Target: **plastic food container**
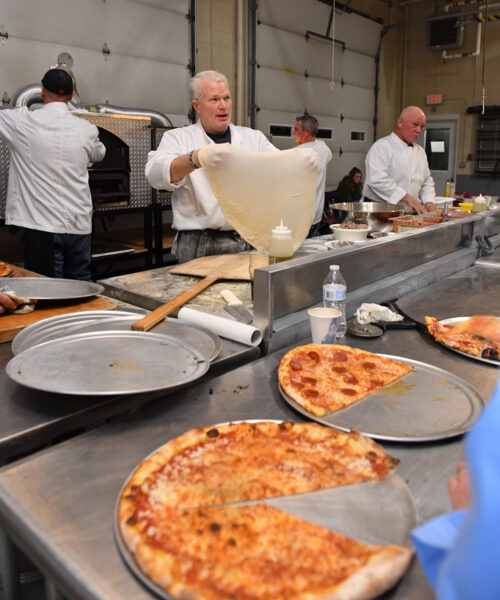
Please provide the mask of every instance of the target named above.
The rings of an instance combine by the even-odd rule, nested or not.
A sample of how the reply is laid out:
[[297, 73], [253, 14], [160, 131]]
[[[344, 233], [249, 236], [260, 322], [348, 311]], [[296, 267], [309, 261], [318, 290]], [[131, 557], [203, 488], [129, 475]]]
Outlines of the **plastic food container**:
[[330, 226], [336, 240], [345, 240], [358, 241], [366, 239], [368, 234], [371, 230], [367, 227], [358, 229], [342, 228], [340, 224], [334, 224]]

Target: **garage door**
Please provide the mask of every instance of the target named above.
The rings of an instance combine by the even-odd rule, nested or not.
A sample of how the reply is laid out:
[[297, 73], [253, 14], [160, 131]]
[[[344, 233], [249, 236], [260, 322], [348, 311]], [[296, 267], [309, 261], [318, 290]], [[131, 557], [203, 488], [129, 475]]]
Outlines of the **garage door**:
[[339, 181], [354, 165], [364, 171], [364, 158], [373, 140], [375, 70], [375, 61], [380, 35], [381, 25], [359, 15], [345, 12], [335, 13], [335, 35], [334, 66], [334, 88], [329, 87], [332, 76], [332, 42], [319, 37], [326, 35], [331, 11], [329, 6], [316, 0], [260, 0], [258, 4], [255, 46], [256, 57], [255, 84], [255, 127], [267, 134], [271, 134], [273, 143], [282, 150], [296, 145], [291, 133], [297, 116], [307, 112], [318, 118], [323, 139], [332, 150], [333, 158], [328, 167], [326, 185], [328, 189], [335, 189]]

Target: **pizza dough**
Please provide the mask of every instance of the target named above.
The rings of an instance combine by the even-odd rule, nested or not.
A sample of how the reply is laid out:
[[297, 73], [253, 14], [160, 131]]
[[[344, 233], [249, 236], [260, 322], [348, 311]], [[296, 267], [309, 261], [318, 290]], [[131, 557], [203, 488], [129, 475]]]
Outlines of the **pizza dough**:
[[261, 251], [268, 252], [271, 232], [283, 218], [283, 223], [292, 230], [294, 251], [300, 246], [308, 234], [314, 215], [315, 194], [318, 174], [319, 159], [317, 153], [309, 148], [297, 148], [276, 152], [264, 152], [250, 151], [227, 144], [209, 144], [200, 149], [198, 159], [218, 200], [225, 217], [234, 229], [250, 244]]

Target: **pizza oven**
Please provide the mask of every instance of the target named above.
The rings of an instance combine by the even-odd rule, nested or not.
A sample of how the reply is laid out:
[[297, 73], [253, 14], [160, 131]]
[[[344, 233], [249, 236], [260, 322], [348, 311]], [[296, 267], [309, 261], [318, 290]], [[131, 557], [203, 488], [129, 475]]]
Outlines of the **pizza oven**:
[[89, 169], [89, 185], [93, 202], [94, 208], [120, 206], [128, 206], [130, 202], [130, 173], [129, 146], [125, 141], [110, 131], [98, 126], [100, 140], [106, 148], [105, 158], [100, 163], [94, 163]]

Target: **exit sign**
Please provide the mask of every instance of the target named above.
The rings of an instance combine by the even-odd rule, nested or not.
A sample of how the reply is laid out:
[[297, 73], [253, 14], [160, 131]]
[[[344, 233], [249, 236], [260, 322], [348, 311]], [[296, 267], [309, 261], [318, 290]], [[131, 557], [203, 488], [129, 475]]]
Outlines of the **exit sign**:
[[426, 103], [429, 105], [441, 104], [442, 102], [442, 94], [431, 94], [426, 96]]

